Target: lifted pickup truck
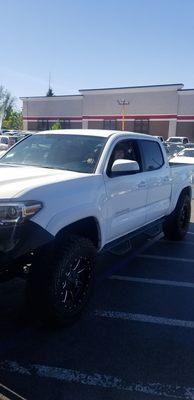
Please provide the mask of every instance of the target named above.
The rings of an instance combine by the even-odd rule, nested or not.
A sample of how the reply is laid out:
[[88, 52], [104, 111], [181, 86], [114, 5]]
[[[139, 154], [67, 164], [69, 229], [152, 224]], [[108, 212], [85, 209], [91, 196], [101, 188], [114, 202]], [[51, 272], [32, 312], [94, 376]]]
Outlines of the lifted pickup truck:
[[94, 276], [96, 253], [103, 249], [114, 247], [120, 242], [158, 224], [162, 225], [165, 236], [172, 240], [180, 240], [184, 238], [189, 225], [191, 209], [191, 190], [192, 172], [190, 166], [180, 166], [170, 167], [163, 146], [159, 140], [153, 137], [137, 133], [97, 130], [61, 130], [52, 132], [48, 131], [29, 136], [11, 148], [0, 160], [0, 266], [1, 276], [13, 277], [18, 275], [23, 267], [29, 271], [27, 278], [27, 298], [30, 306], [36, 311], [58, 323], [67, 323], [78, 317], [88, 301]]

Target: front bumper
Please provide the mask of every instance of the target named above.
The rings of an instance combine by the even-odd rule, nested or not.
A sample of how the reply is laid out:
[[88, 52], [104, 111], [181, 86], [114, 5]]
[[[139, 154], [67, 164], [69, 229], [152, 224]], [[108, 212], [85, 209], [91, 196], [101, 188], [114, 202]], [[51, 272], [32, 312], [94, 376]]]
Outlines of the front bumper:
[[51, 242], [55, 239], [51, 234], [41, 227], [35, 223], [31, 221], [27, 221], [20, 225], [12, 227], [0, 227], [0, 270], [12, 263], [16, 260], [28, 253], [45, 245], [50, 242]]

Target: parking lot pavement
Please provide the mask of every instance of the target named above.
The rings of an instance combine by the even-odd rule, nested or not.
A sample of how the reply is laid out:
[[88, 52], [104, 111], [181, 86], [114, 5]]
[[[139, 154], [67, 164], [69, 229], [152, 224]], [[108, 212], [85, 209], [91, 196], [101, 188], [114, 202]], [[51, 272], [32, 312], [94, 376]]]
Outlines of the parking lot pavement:
[[194, 287], [194, 204], [192, 218], [188, 236], [183, 243], [172, 243], [163, 238], [151, 240], [142, 237], [131, 252], [123, 257], [107, 254], [100, 257], [96, 288], [88, 311], [77, 323], [68, 328], [54, 331], [36, 325], [22, 319], [22, 307], [24, 299], [24, 283], [18, 279], [1, 285], [0, 302], [1, 329], [0, 358], [0, 372], [2, 384], [0, 399], [46, 399], [67, 400], [76, 399], [80, 400], [93, 399], [129, 400], [154, 399], [194, 399], [194, 379], [193, 375], [194, 355], [194, 309], [193, 305]]

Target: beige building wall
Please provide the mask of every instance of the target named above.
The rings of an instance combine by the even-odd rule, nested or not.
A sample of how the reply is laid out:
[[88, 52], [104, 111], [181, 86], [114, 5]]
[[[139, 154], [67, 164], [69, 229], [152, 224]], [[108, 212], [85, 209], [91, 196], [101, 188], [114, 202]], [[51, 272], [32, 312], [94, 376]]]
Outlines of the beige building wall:
[[194, 89], [184, 90], [182, 84], [176, 84], [174, 85], [165, 85], [138, 87], [104, 89], [80, 90], [80, 95], [64, 96], [22, 98], [23, 102], [24, 129], [35, 130], [39, 130], [50, 129], [55, 121], [60, 121], [62, 128], [70, 128], [81, 129], [79, 128], [121, 130], [122, 107], [117, 102], [123, 100], [129, 103], [125, 107], [125, 130], [130, 131], [142, 132], [154, 135], [163, 136], [165, 139], [170, 136], [180, 135], [189, 136], [190, 140], [194, 141]]
[[194, 142], [194, 122], [177, 122], [177, 136], [184, 136], [188, 137], [191, 142]]
[[179, 101], [178, 104], [178, 115], [183, 115], [187, 116], [190, 115], [194, 116], [194, 89], [190, 89], [188, 90], [183, 90], [178, 92]]
[[166, 114], [177, 114], [177, 106], [178, 98], [177, 93], [178, 86], [171, 88], [160, 88], [147, 90], [144, 88], [140, 89], [114, 90], [106, 90], [103, 92], [102, 90], [86, 91], [80, 91], [83, 95], [83, 115], [86, 116], [121, 115], [121, 107], [118, 103], [118, 100], [122, 100], [124, 98], [130, 104], [125, 107], [126, 116], [127, 115]]
[[168, 138], [169, 126], [169, 122], [167, 121], [150, 121], [149, 126], [149, 134], [152, 135], [159, 136], [163, 136], [165, 140], [166, 139]]
[[29, 117], [44, 117], [42, 118], [51, 117], [66, 117], [64, 116], [71, 117], [82, 116], [82, 96], [60, 96], [33, 98], [24, 98], [23, 103], [23, 115]]
[[178, 100], [178, 111], [176, 135], [179, 136], [187, 136], [191, 142], [194, 142], [194, 89], [184, 89], [180, 91], [178, 91], [179, 102]]
[[88, 121], [88, 129], [103, 129], [103, 121]]

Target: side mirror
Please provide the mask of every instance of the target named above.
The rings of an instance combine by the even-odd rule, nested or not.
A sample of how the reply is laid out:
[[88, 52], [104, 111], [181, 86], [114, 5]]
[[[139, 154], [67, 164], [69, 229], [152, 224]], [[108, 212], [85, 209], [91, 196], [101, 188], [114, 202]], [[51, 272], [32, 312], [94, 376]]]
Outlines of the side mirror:
[[135, 161], [123, 159], [119, 159], [115, 161], [114, 162], [112, 166], [111, 171], [111, 172], [116, 173], [114, 172], [121, 173], [127, 173], [134, 172], [132, 173], [138, 172], [140, 171], [139, 164]]

